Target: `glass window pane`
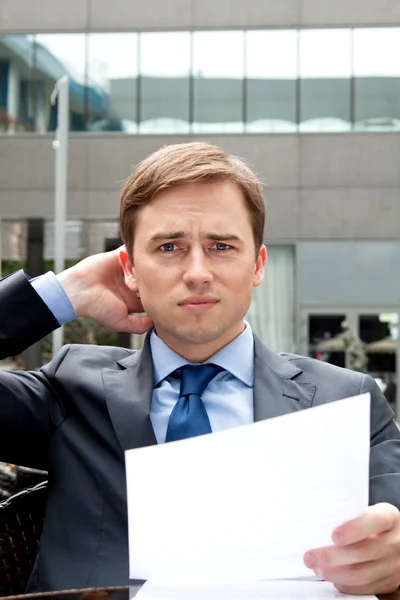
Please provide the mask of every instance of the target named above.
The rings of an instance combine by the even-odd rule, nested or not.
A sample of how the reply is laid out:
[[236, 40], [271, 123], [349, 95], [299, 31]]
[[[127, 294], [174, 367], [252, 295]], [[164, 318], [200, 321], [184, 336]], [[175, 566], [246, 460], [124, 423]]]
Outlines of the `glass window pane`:
[[400, 28], [378, 28], [376, 29], [362, 29], [354, 30], [354, 64], [355, 86], [355, 125], [357, 129], [400, 129]]
[[216, 133], [243, 132], [244, 127], [243, 120], [244, 37], [243, 31], [206, 31], [193, 33], [193, 64], [192, 68], [194, 97], [192, 130], [196, 133]]
[[186, 133], [190, 131], [189, 118], [190, 110], [189, 106], [190, 86], [190, 32], [166, 32], [164, 33], [141, 33], [140, 38], [140, 133]]
[[352, 57], [352, 41], [350, 29], [327, 29], [323, 30], [304, 30], [300, 32], [300, 131], [348, 131], [351, 127], [351, 79]]
[[346, 319], [346, 315], [342, 314], [320, 314], [318, 315], [308, 314], [308, 356], [337, 366], [346, 367], [346, 359], [342, 324]]
[[50, 105], [49, 99], [55, 83], [58, 79], [65, 75], [69, 76], [69, 91], [70, 127], [71, 131], [81, 131], [86, 129], [87, 116], [85, 102], [85, 34], [41, 34], [35, 36], [34, 58], [32, 76], [38, 89], [36, 96], [38, 105], [37, 111], [42, 115], [42, 120], [47, 130], [54, 131], [56, 126], [57, 107]]
[[32, 70], [35, 46], [32, 36], [20, 35], [0, 36], [0, 133], [12, 133], [22, 131], [35, 131], [44, 132], [46, 128], [43, 120], [44, 116], [43, 108], [39, 109], [38, 101], [39, 87], [32, 76]]
[[298, 65], [297, 53], [298, 39], [298, 32], [294, 30], [279, 30], [267, 31], [246, 31], [246, 62], [245, 69], [247, 81], [246, 90], [246, 132], [277, 132], [296, 131], [296, 85]]
[[138, 36], [134, 33], [94, 33], [88, 35], [88, 91], [89, 121], [88, 128], [92, 131], [125, 131], [131, 133], [137, 133], [137, 86], [138, 64]]

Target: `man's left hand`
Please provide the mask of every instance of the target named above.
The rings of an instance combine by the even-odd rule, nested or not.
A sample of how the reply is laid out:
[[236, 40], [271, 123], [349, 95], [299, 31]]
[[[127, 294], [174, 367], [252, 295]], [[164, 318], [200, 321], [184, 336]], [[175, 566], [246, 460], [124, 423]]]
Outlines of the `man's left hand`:
[[312, 568], [317, 576], [326, 581], [331, 581], [340, 592], [357, 595], [367, 595], [386, 594], [394, 592], [400, 584], [400, 512], [395, 506], [385, 503], [369, 506], [363, 515], [338, 527], [332, 534], [333, 546], [311, 550], [305, 554], [304, 561], [307, 567]]

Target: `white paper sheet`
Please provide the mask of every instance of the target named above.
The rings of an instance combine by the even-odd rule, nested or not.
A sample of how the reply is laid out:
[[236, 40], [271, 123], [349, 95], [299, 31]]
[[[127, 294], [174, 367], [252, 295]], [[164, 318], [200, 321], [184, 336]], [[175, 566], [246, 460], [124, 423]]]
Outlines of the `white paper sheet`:
[[303, 565], [303, 555], [307, 550], [332, 544], [331, 535], [335, 527], [363, 513], [368, 504], [368, 488], [370, 433], [370, 394], [365, 394], [302, 411], [209, 435], [161, 445], [126, 451], [128, 507], [130, 577], [164, 583], [250, 581], [304, 577], [314, 574]]
[[[242, 582], [226, 584], [192, 585], [174, 585], [168, 586], [146, 582], [136, 595], [134, 600], [339, 600], [352, 599], [356, 597], [339, 593], [330, 582], [312, 582], [292, 580], [276, 581]], [[376, 596], [358, 596], [357, 598], [368, 600], [376, 600]], [[129, 597], [133, 599], [133, 592]]]

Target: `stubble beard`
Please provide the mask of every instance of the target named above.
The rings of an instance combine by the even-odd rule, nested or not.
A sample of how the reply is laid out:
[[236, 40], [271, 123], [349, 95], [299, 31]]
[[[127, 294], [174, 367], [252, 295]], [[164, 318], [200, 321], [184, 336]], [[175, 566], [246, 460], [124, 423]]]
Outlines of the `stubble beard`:
[[[194, 322], [186, 325], [182, 324], [177, 324], [172, 326], [169, 324], [163, 330], [167, 337], [172, 338], [186, 345], [204, 345], [213, 343], [223, 337], [230, 329], [234, 327], [236, 322], [229, 323], [221, 319], [213, 323], [203, 324]], [[241, 319], [237, 319], [239, 324]]]

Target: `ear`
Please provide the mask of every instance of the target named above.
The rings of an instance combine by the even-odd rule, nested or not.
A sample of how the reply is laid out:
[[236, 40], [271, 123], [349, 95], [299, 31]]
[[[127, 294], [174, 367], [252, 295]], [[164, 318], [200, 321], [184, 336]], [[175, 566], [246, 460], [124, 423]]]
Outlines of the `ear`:
[[124, 281], [126, 286], [132, 291], [136, 293], [138, 291], [138, 287], [136, 279], [135, 270], [133, 265], [129, 257], [125, 246], [121, 246], [119, 253], [119, 262], [124, 274]]
[[253, 281], [253, 287], [258, 287], [263, 282], [264, 278], [265, 267], [267, 263], [268, 259], [266, 246], [263, 244], [260, 248], [259, 254], [255, 265], [255, 269]]

